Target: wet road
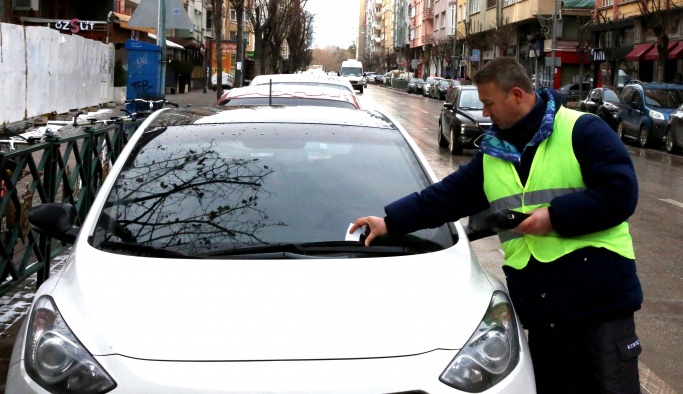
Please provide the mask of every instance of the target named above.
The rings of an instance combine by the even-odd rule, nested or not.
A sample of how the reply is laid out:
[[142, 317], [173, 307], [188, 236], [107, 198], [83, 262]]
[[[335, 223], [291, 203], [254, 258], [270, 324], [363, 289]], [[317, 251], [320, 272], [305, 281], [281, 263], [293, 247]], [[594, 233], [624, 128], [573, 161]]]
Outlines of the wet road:
[[[657, 394], [683, 392], [683, 156], [671, 155], [663, 151], [644, 149], [627, 144], [627, 149], [631, 155], [639, 181], [639, 202], [636, 212], [629, 221], [635, 249], [638, 270], [644, 293], [644, 301], [641, 311], [636, 313], [637, 331], [643, 347], [640, 363], [641, 384], [644, 393]], [[364, 109], [378, 109], [392, 117], [404, 126], [421, 149], [438, 177], [442, 178], [469, 160], [473, 152], [465, 150], [463, 156], [451, 156], [445, 148], [439, 148], [437, 142], [438, 115], [443, 102], [383, 87], [370, 85], [359, 98]], [[502, 258], [498, 241], [494, 237], [473, 242], [473, 246], [482, 265], [499, 278], [504, 278], [501, 270]]]

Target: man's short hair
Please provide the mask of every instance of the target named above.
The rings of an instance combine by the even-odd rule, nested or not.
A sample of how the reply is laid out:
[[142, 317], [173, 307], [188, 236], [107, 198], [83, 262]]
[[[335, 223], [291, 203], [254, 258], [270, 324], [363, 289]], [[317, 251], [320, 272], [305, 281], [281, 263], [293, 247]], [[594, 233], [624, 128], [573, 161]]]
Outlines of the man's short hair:
[[473, 76], [473, 83], [476, 85], [489, 83], [493, 82], [496, 87], [502, 91], [507, 92], [517, 86], [527, 93], [533, 93], [533, 85], [525, 70], [522, 65], [512, 58], [508, 57], [499, 57], [491, 60], [480, 70]]

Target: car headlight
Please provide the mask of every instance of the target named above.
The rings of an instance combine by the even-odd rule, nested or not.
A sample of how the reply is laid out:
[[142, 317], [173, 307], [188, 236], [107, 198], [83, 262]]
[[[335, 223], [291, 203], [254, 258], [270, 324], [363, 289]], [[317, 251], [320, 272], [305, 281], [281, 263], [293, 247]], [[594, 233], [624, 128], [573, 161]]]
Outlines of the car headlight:
[[516, 319], [512, 305], [506, 293], [497, 290], [493, 296], [487, 311], [474, 333], [440, 376], [440, 381], [456, 389], [468, 392], [480, 392], [488, 389], [498, 383], [513, 371], [520, 361], [520, 353], [519, 332]]
[[650, 109], [649, 116], [653, 119], [659, 120], [663, 120], [665, 119], [663, 114], [657, 111], [651, 110]]
[[29, 376], [38, 384], [47, 390], [54, 393], [104, 393], [110, 391], [116, 387], [116, 383], [77, 339], [61, 316], [52, 298], [48, 296], [42, 296], [36, 301], [29, 319], [25, 349], [24, 366]]

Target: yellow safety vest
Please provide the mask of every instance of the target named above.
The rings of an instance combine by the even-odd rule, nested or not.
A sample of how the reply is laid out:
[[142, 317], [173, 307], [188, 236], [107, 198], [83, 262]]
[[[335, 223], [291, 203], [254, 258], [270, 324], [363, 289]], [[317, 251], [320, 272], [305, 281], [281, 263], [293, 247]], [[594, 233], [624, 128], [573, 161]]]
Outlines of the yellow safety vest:
[[[484, 179], [484, 189], [492, 210], [512, 209], [526, 213], [542, 207], [548, 207], [553, 198], [585, 189], [579, 163], [574, 154], [572, 142], [572, 134], [575, 122], [584, 113], [561, 107], [556, 115], [551, 136], [539, 144], [537, 151], [533, 159], [527, 182], [523, 186], [513, 163], [485, 154], [483, 159]], [[544, 236], [539, 236], [520, 234], [509, 230], [498, 234], [504, 252], [505, 264], [517, 269], [525, 268], [532, 254], [540, 262], [551, 262], [573, 251], [586, 247], [597, 247], [607, 249], [631, 259], [635, 258], [627, 223], [623, 222], [615, 227], [589, 234], [571, 237], [562, 237], [554, 231]]]

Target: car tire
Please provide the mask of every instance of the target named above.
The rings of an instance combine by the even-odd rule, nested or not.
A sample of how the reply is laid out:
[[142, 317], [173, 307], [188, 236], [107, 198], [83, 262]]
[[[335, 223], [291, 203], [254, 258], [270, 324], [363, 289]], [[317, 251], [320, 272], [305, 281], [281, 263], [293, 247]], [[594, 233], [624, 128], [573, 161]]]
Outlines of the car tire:
[[363, 88], [364, 90], [363, 86], [360, 86], [359, 89], [359, 93], [363, 93]]
[[462, 146], [458, 145], [456, 141], [456, 135], [455, 130], [451, 127], [450, 134], [449, 147], [449, 152], [453, 155], [460, 155], [464, 152]]
[[624, 139], [624, 128], [623, 123], [622, 121], [618, 121], [617, 129], [616, 132], [619, 139], [623, 141]]
[[442, 125], [440, 121], [439, 120], [438, 131], [438, 145], [441, 147], [447, 147], [449, 144], [448, 140], [444, 137], [442, 130]]
[[680, 148], [677, 146], [674, 133], [672, 127], [667, 127], [665, 135], [665, 148], [668, 153], [675, 154], [680, 152]]
[[648, 130], [643, 126], [641, 126], [639, 131], [638, 138], [638, 142], [640, 147], [643, 148], [650, 146], [651, 144]]

